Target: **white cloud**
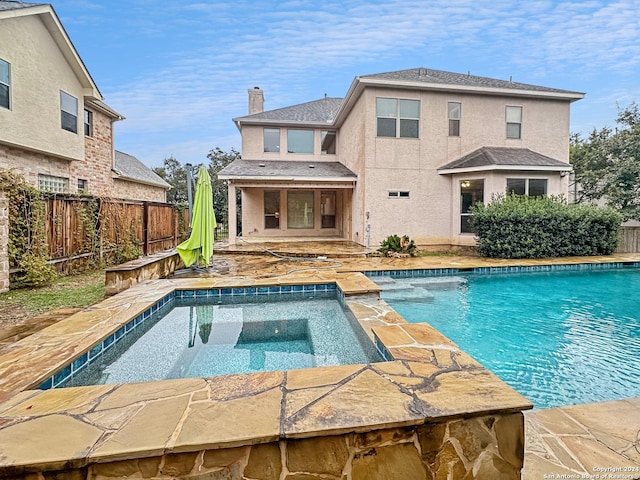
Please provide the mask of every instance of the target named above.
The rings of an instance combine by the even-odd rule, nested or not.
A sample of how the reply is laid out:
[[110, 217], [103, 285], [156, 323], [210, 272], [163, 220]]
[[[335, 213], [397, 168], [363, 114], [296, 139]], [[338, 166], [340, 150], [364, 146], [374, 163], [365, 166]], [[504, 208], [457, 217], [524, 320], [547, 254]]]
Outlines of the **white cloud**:
[[[301, 0], [279, 2], [235, 1], [168, 3], [155, 0], [134, 0], [125, 7], [130, 14], [115, 26], [122, 29], [120, 43], [134, 47], [147, 42], [157, 50], [150, 59], [139, 59], [141, 65], [121, 66], [127, 73], [125, 81], [100, 86], [109, 104], [126, 116], [116, 139], [144, 149], [145, 138], [168, 142], [166, 146], [145, 148], [157, 155], [170, 149], [183, 149], [182, 156], [196, 155], [196, 149], [206, 147], [201, 156], [214, 146], [231, 147], [222, 143], [238, 137], [230, 118], [246, 114], [246, 90], [258, 84], [265, 90], [266, 108], [277, 108], [318, 98], [325, 94], [343, 96], [354, 76], [398, 69], [422, 66], [503, 78], [513, 75], [519, 81], [573, 89], [594, 78], [635, 76], [640, 65], [640, 3], [634, 0], [598, 1], [534, 1], [514, 3], [509, 0], [390, 0], [383, 2], [360, 0], [318, 2]], [[78, 18], [97, 14], [96, 6], [113, 4], [97, 1], [66, 0], [60, 3], [74, 6]], [[211, 142], [195, 138], [208, 133]], [[182, 152], [171, 150], [179, 160]], [[563, 85], [549, 83], [562, 79]], [[105, 29], [105, 20], [97, 24]], [[140, 151], [130, 153], [143, 157]]]

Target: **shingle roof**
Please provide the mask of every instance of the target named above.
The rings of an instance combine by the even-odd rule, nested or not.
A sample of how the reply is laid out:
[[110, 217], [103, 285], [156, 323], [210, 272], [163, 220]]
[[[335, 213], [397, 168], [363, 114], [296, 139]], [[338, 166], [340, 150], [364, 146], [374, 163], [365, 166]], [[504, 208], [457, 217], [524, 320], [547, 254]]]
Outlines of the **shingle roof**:
[[357, 175], [341, 163], [337, 162], [284, 161], [242, 160], [236, 160], [218, 172], [218, 177], [222, 179], [267, 179], [272, 180], [281, 179], [306, 178], [317, 181], [336, 180], [353, 181], [357, 179]]
[[455, 85], [482, 88], [492, 88], [544, 92], [579, 94], [581, 92], [576, 92], [516, 82], [508, 80], [503, 80], [477, 76], [468, 74], [463, 74], [423, 68], [415, 68], [405, 70], [361, 76], [360, 79], [373, 79], [386, 80], [400, 82], [412, 82], [430, 84]]
[[134, 156], [115, 150], [115, 172], [119, 175], [121, 179], [141, 183], [157, 186], [167, 189], [172, 187], [148, 167], [135, 157]]
[[0, 11], [5, 11], [23, 8], [34, 7], [32, 6], [46, 5], [43, 3], [27, 3], [16, 1], [0, 0]]
[[523, 169], [532, 168], [540, 170], [573, 170], [570, 164], [538, 153], [525, 148], [499, 147], [482, 147], [460, 158], [440, 167], [439, 172], [455, 170], [480, 169], [491, 169], [481, 167], [514, 167], [514, 169]]
[[246, 116], [232, 119], [237, 122], [255, 121], [259, 122], [264, 121], [305, 123], [316, 124], [331, 124], [333, 121], [342, 103], [342, 98], [327, 97], [322, 99], [287, 107], [263, 112]]

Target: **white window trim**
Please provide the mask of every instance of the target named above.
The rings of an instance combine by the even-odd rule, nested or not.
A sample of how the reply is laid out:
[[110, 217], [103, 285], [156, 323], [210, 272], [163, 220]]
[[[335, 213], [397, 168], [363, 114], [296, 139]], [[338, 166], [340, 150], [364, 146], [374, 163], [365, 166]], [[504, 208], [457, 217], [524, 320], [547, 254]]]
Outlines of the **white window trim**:
[[[522, 133], [523, 115], [524, 111], [523, 106], [513, 105], [507, 105], [505, 108], [505, 131], [506, 139], [513, 140], [522, 140]], [[520, 113], [520, 122], [512, 122], [508, 121], [508, 113], [507, 113], [510, 108], [515, 109], [519, 109]], [[511, 137], [508, 135], [509, 131], [508, 127], [510, 124], [519, 125], [519, 137]]]
[[542, 180], [546, 181], [545, 188], [546, 186], [544, 196], [548, 196], [549, 184], [549, 178], [521, 177], [508, 177], [505, 181], [506, 186], [505, 190], [506, 190], [508, 194], [508, 180], [525, 180], [525, 191], [524, 196], [530, 196], [529, 191], [530, 193], [530, 180]]
[[[381, 138], [394, 138], [413, 139], [420, 140], [421, 111], [422, 107], [422, 102], [418, 99], [391, 97], [376, 97], [376, 137]], [[394, 117], [390, 117], [379, 116], [377, 110], [377, 99], [383, 99], [396, 100], [396, 112]], [[382, 136], [378, 135], [377, 120], [380, 118], [388, 118], [386, 119], [394, 118], [396, 123], [395, 133], [395, 137], [389, 136]], [[418, 122], [418, 128], [416, 137], [401, 136], [401, 120], [413, 120]], [[418, 103], [418, 118], [401, 116], [401, 101], [413, 101]]]

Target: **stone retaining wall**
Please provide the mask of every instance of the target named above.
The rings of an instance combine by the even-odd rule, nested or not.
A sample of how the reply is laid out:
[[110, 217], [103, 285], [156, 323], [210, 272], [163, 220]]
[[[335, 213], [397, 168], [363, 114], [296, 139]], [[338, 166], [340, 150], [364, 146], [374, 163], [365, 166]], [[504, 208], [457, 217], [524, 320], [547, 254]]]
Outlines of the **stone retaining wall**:
[[223, 449], [180, 453], [92, 465], [82, 469], [42, 473], [20, 477], [26, 480], [52, 478], [59, 480], [78, 480], [82, 479], [107, 480], [130, 478], [159, 479], [176, 478], [192, 480], [314, 480], [398, 480], [470, 479], [518, 480], [523, 463], [524, 427], [523, 414], [512, 414], [453, 420], [445, 423], [303, 439], [290, 439], [272, 443]]
[[145, 280], [166, 278], [173, 273], [180, 267], [184, 266], [177, 252], [173, 250], [168, 252], [162, 252], [157, 254], [151, 255], [115, 266], [107, 268], [105, 272], [105, 295], [114, 295], [123, 291]]

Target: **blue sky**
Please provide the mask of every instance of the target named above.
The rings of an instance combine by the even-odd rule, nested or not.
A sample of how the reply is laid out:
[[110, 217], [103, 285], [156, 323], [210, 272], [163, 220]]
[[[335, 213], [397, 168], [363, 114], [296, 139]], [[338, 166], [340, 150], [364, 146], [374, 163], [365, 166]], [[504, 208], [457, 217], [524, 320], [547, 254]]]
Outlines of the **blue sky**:
[[330, 96], [343, 98], [355, 76], [419, 67], [473, 74], [583, 92], [588, 96], [572, 105], [571, 131], [587, 134], [595, 127], [614, 126], [618, 103], [622, 108], [640, 97], [640, 3], [636, 0], [603, 1], [423, 0], [269, 1], [253, 0], [209, 1], [111, 0], [53, 0], [53, 6], [108, 104], [127, 119], [116, 124], [116, 148], [135, 156], [151, 167], [162, 165], [163, 159], [172, 155], [183, 163], [206, 162], [206, 154], [215, 147], [241, 150], [241, 138], [231, 118], [247, 114], [247, 90], [259, 85], [265, 92], [265, 109], [269, 110]]

